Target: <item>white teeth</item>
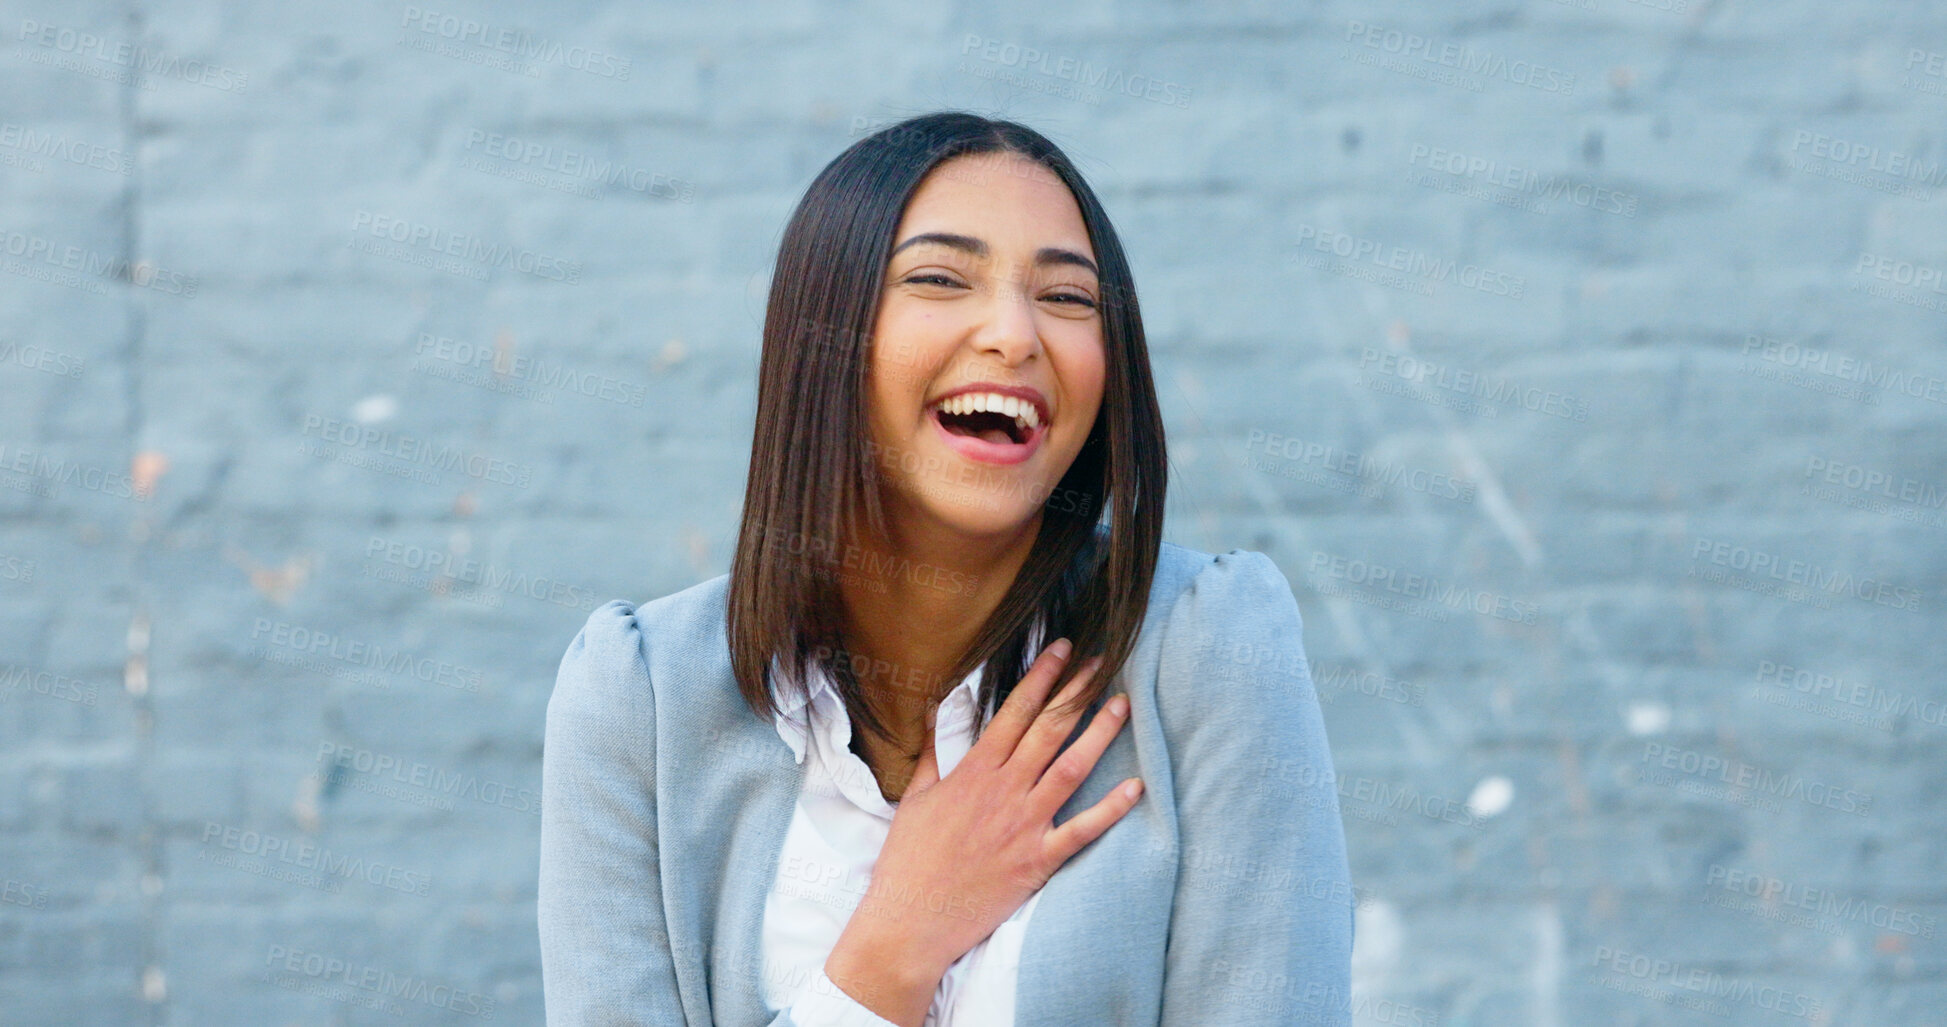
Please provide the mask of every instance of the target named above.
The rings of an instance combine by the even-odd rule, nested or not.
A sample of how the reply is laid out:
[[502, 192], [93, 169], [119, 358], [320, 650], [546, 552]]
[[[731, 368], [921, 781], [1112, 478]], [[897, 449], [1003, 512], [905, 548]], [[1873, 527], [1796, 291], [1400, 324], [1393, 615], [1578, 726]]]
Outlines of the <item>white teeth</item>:
[[1024, 433], [1031, 432], [1040, 426], [1040, 416], [1034, 404], [1025, 400], [994, 393], [967, 393], [942, 401], [938, 406], [945, 412], [957, 415], [963, 415], [978, 412], [994, 412], [1015, 418], [1018, 429]]

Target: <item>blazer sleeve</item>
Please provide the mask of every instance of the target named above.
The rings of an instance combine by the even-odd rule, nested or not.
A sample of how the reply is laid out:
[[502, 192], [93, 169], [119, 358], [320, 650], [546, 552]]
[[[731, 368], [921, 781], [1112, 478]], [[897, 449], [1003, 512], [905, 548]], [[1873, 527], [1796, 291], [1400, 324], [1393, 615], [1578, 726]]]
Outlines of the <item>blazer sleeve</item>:
[[1337, 1027], [1351, 1023], [1349, 984], [1354, 905], [1332, 761], [1302, 642], [1302, 620], [1290, 585], [1275, 563], [1261, 552], [1235, 551], [1213, 557], [1176, 601], [1162, 636], [1156, 697], [1168, 747], [1180, 841], [1177, 881], [1166, 951], [1162, 1025], [1170, 1027], [1204, 1024]]
[[[655, 708], [642, 635], [632, 604], [616, 599], [593, 611], [563, 656], [547, 708], [543, 759], [541, 837], [537, 906], [546, 1023], [552, 1027], [671, 1027], [686, 1024], [662, 900], [656, 802]], [[792, 1007], [779, 1011], [766, 1027], [894, 1027], [828, 983], [820, 970], [820, 984]]]
[[594, 610], [563, 656], [546, 712], [537, 911], [547, 1024], [577, 1027], [657, 1027], [685, 1023], [661, 897], [655, 799], [655, 714], [641, 634], [632, 605], [616, 599]]

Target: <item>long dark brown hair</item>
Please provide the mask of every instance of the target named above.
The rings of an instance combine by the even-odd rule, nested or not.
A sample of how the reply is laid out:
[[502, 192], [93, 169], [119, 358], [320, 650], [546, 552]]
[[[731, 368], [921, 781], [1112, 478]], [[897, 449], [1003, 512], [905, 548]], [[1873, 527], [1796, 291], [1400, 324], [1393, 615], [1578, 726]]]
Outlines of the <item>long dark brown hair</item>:
[[[841, 631], [843, 602], [834, 568], [855, 564], [857, 554], [842, 553], [862, 511], [876, 538], [885, 538], [883, 507], [865, 407], [870, 345], [895, 233], [912, 193], [938, 164], [960, 155], [1020, 155], [1052, 171], [1073, 194], [1099, 264], [1099, 308], [1106, 352], [1104, 394], [1091, 435], [1044, 506], [1035, 543], [1005, 595], [943, 681], [957, 683], [979, 666], [983, 671], [975, 710], [996, 709], [1034, 660], [1029, 634], [1038, 619], [1047, 626], [1041, 644], [1066, 636], [1075, 647], [1055, 691], [1091, 656], [1104, 655], [1104, 665], [1071, 708], [1084, 710], [1101, 699], [1133, 648], [1143, 621], [1163, 527], [1166, 480], [1165, 438], [1131, 274], [1121, 245], [1100, 202], [1065, 154], [1043, 135], [1020, 124], [949, 110], [896, 123], [850, 146], [817, 174], [783, 233], [764, 322], [755, 428], [740, 531], [729, 583], [727, 630], [734, 674], [747, 704], [767, 723], [779, 712], [767, 680], [774, 657], [787, 687], [802, 695], [813, 663], [829, 674], [854, 724], [890, 741], [889, 730], [866, 701]], [[927, 687], [936, 704], [952, 686]]]

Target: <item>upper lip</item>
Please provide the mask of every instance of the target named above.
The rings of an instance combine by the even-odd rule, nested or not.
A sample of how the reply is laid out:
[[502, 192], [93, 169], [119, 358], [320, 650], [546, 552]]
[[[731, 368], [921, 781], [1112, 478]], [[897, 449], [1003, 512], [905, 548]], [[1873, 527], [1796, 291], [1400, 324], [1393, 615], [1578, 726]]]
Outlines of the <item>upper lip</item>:
[[1051, 412], [1045, 396], [1039, 391], [1031, 387], [1022, 385], [1009, 385], [991, 382], [978, 382], [957, 387], [941, 394], [929, 402], [928, 409], [933, 408], [950, 398], [969, 393], [992, 393], [1008, 396], [1029, 402], [1036, 410], [1040, 424], [1044, 426], [1051, 423]]

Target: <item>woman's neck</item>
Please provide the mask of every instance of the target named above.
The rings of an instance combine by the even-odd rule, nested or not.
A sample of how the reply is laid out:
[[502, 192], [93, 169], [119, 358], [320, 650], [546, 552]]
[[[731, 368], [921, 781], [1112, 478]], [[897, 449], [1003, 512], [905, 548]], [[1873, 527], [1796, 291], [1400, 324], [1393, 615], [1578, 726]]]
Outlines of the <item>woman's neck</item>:
[[1034, 546], [1040, 515], [1009, 537], [973, 539], [944, 529], [914, 530], [905, 524], [896, 527], [893, 538], [861, 541], [845, 551], [856, 556], [852, 566], [840, 568], [840, 589], [845, 601], [846, 638], [861, 684], [874, 709], [889, 724], [902, 747], [915, 748], [924, 737], [927, 710], [958, 682], [943, 679], [999, 604]]

